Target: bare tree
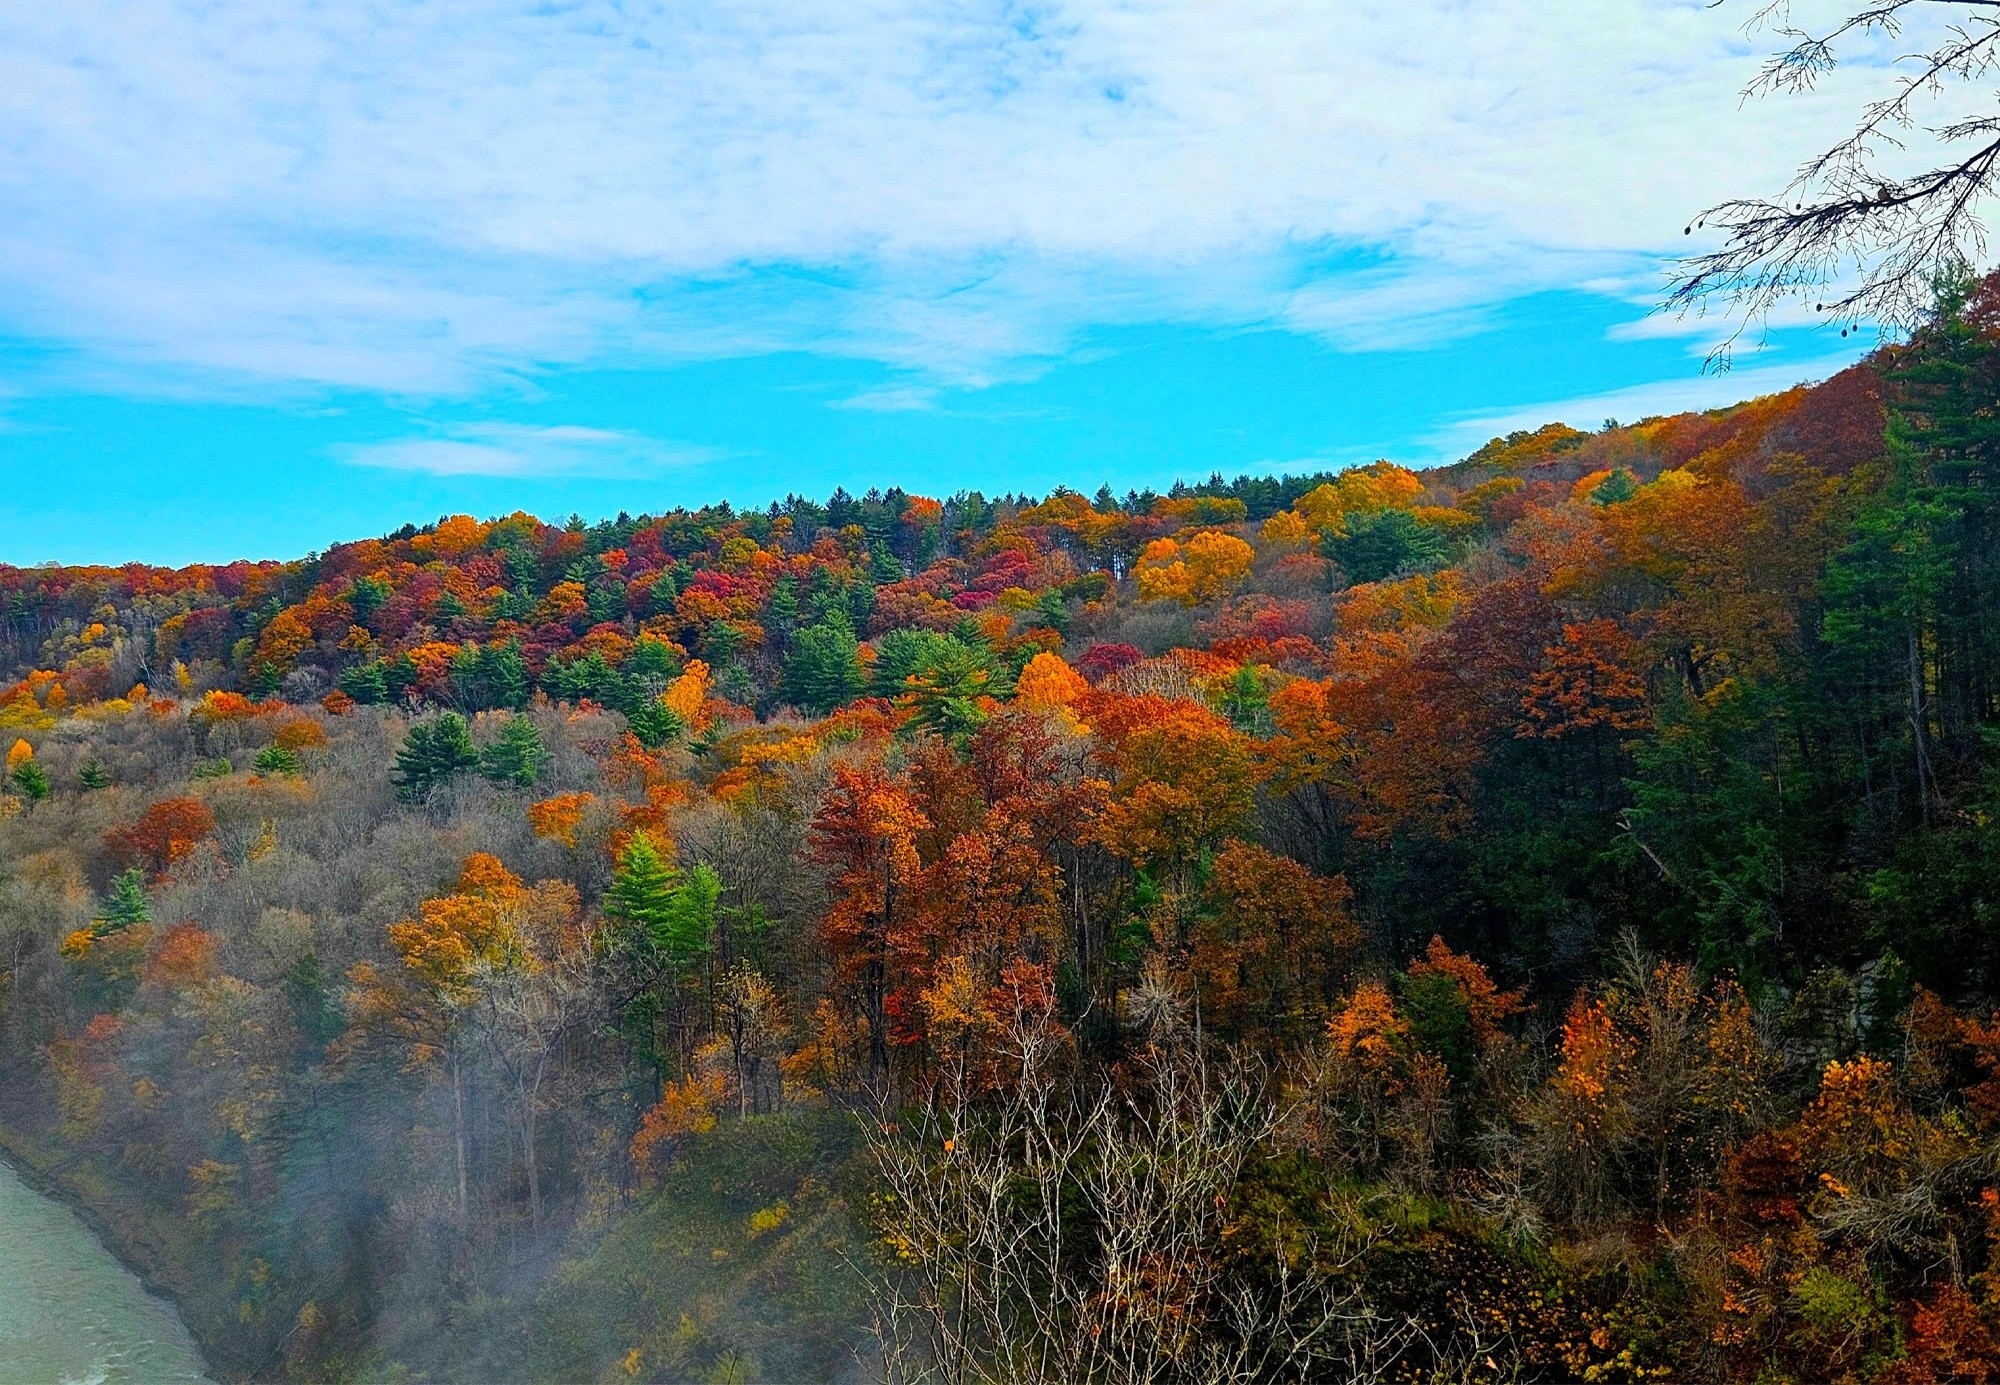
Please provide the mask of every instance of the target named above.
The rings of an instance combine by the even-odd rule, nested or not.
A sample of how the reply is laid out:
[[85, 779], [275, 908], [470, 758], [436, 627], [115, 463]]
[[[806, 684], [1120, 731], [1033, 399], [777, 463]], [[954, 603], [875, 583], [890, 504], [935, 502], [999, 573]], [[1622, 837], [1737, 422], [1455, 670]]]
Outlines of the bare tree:
[[[1907, 331], [1931, 305], [1935, 280], [1981, 258], [1986, 244], [1981, 213], [2000, 176], [2000, 110], [1990, 109], [1991, 95], [1970, 90], [2000, 64], [2000, 4], [1993, 0], [1880, 0], [1809, 29], [1794, 22], [1792, 0], [1764, 0], [1747, 27], [1770, 27], [1787, 46], [1768, 59], [1744, 97], [1809, 92], [1852, 48], [1865, 43], [1897, 40], [1919, 25], [1926, 35], [1917, 51], [1904, 56], [1885, 94], [1865, 105], [1852, 132], [1804, 163], [1777, 198], [1740, 197], [1709, 207], [1687, 228], [1720, 231], [1721, 246], [1683, 259], [1666, 305], [1684, 316], [1722, 307], [1737, 319], [1737, 331], [1709, 357], [1724, 368], [1736, 336], [1787, 300], [1810, 301], [1845, 333], [1865, 321]], [[1936, 146], [1929, 158], [1912, 159], [1910, 146], [1919, 141]], [[1914, 173], [1897, 165], [1931, 163]]]
[[916, 1119], [877, 1125], [870, 1144], [888, 1192], [878, 1205], [890, 1265], [871, 1271], [884, 1379], [895, 1385], [1049, 1385], [1077, 1380], [1225, 1385], [1253, 1381], [1383, 1378], [1410, 1331], [1377, 1316], [1340, 1277], [1358, 1247], [1275, 1246], [1259, 1274], [1220, 1254], [1220, 1233], [1238, 1175], [1273, 1132], [1278, 1114], [1247, 1069], [1206, 1059], [1197, 1034], [1156, 1025], [1142, 1063], [1142, 1095], [1088, 1079], [1075, 1070], [1066, 1036], [1044, 1012], [1013, 1015], [991, 1042], [1003, 1056], [999, 1090], [983, 1090], [970, 1069], [948, 1067]]

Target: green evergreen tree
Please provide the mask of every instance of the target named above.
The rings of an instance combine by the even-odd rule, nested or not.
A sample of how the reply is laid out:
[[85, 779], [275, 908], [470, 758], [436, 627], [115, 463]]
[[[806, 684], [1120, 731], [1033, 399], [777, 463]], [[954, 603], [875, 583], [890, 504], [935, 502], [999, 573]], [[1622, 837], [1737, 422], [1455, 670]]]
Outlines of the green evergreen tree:
[[744, 634], [733, 622], [718, 619], [709, 623], [703, 630], [700, 647], [703, 658], [713, 667], [719, 668], [730, 662], [742, 648], [745, 642]]
[[439, 784], [457, 772], [478, 765], [479, 756], [472, 743], [465, 719], [456, 712], [445, 712], [430, 721], [412, 725], [396, 758], [392, 781], [396, 786], [398, 797], [407, 802], [421, 801]]
[[512, 547], [507, 552], [505, 564], [509, 578], [516, 592], [531, 601], [540, 594], [542, 581], [540, 563], [536, 556], [525, 547]]
[[390, 597], [392, 591], [386, 582], [372, 577], [365, 577], [356, 580], [345, 595], [352, 611], [354, 623], [365, 627], [369, 626], [372, 617]]
[[143, 871], [136, 866], [115, 877], [103, 902], [93, 931], [100, 936], [121, 930], [133, 924], [151, 922], [150, 905], [146, 894]]
[[1391, 509], [1373, 513], [1350, 513], [1344, 516], [1345, 534], [1328, 540], [1328, 554], [1337, 562], [1353, 584], [1372, 582], [1403, 574], [1434, 569], [1445, 562], [1449, 546], [1443, 534], [1425, 525], [1408, 511]]
[[384, 665], [384, 679], [388, 696], [385, 700], [393, 701], [402, 699], [408, 690], [419, 682], [420, 672], [413, 659], [406, 651], [396, 655]]
[[1636, 477], [1622, 465], [1613, 469], [1610, 474], [1591, 494], [1590, 500], [1601, 507], [1621, 503], [1632, 499], [1638, 488]]
[[526, 665], [518, 641], [507, 640], [482, 646], [467, 644], [451, 660], [451, 676], [454, 698], [466, 710], [519, 709], [525, 706], [529, 697], [530, 682]]
[[784, 695], [796, 706], [811, 715], [824, 715], [859, 695], [866, 686], [853, 627], [837, 608], [817, 623], [798, 632], [784, 670]]
[[652, 585], [649, 607], [652, 613], [665, 613], [672, 610], [680, 592], [680, 585], [671, 565], [662, 569]]
[[497, 740], [479, 752], [481, 774], [494, 783], [522, 787], [533, 786], [552, 757], [547, 750], [534, 722], [526, 715], [514, 715], [506, 721]]
[[902, 581], [907, 575], [901, 564], [890, 552], [886, 545], [877, 544], [871, 552], [869, 576], [877, 586]]
[[798, 626], [801, 609], [795, 579], [787, 573], [775, 583], [766, 608], [766, 621], [768, 628], [776, 632], [782, 640]]
[[900, 700], [913, 710], [912, 725], [954, 740], [969, 735], [987, 720], [979, 701], [997, 691], [991, 651], [946, 638], [936, 656], [908, 676]]
[[81, 787], [86, 790], [95, 790], [109, 787], [111, 783], [110, 775], [95, 756], [84, 762], [78, 771], [78, 780]]
[[645, 748], [654, 749], [676, 742], [685, 732], [685, 724], [657, 695], [641, 701], [628, 716], [629, 727]]
[[51, 788], [47, 775], [38, 762], [30, 757], [12, 771], [11, 779], [18, 792], [32, 804], [49, 798]]
[[359, 704], [382, 704], [388, 702], [391, 696], [383, 664], [379, 660], [342, 670], [337, 680], [337, 686]]
[[636, 833], [620, 857], [604, 905], [606, 916], [619, 924], [623, 943], [677, 976], [688, 975], [710, 952], [720, 887], [718, 876], [704, 864], [683, 873], [665, 860], [646, 833]]
[[595, 580], [587, 589], [586, 606], [591, 624], [617, 623], [626, 616], [626, 595], [623, 583], [613, 576], [605, 575]]
[[254, 767], [259, 774], [268, 776], [297, 777], [303, 773], [303, 766], [298, 755], [286, 747], [272, 745], [259, 752], [254, 761]]
[[623, 665], [624, 672], [629, 676], [640, 681], [652, 691], [657, 692], [682, 671], [682, 662], [668, 642], [655, 636], [642, 634], [635, 642]]
[[1251, 735], [1267, 736], [1271, 733], [1270, 702], [1265, 675], [1267, 670], [1246, 663], [1223, 685], [1219, 699], [1219, 708], [1239, 730]]

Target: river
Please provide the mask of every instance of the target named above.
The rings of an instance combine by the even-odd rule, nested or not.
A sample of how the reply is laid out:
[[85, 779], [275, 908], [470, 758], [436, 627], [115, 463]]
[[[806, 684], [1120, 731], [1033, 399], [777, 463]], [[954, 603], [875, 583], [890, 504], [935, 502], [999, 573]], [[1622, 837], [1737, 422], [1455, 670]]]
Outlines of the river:
[[70, 1209], [28, 1187], [4, 1162], [0, 1162], [0, 1385], [142, 1385], [207, 1379], [193, 1342], [172, 1306], [148, 1293], [137, 1278], [113, 1257]]

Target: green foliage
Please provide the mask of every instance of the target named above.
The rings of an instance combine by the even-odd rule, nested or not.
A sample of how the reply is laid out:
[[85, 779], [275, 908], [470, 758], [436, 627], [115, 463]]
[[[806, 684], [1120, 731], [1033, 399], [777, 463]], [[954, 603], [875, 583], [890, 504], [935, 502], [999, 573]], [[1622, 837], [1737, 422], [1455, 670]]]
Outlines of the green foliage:
[[705, 959], [712, 947], [720, 885], [717, 875], [703, 863], [684, 873], [664, 860], [646, 833], [636, 833], [622, 853], [604, 904], [605, 914], [619, 925], [620, 945], [647, 965], [656, 965], [677, 977], [687, 975]]
[[455, 699], [462, 708], [473, 711], [499, 709], [518, 710], [527, 706], [531, 679], [518, 641], [508, 640], [480, 646], [466, 645], [451, 660], [451, 678]]
[[866, 686], [854, 630], [844, 611], [835, 607], [830, 613], [795, 635], [784, 673], [784, 694], [795, 706], [813, 715], [823, 715], [858, 696]]
[[577, 703], [588, 699], [610, 707], [625, 707], [632, 699], [632, 685], [621, 672], [610, 665], [599, 650], [593, 649], [583, 656], [564, 660], [551, 660], [542, 677], [542, 686], [554, 700]]
[[644, 699], [627, 715], [630, 728], [643, 745], [650, 749], [656, 749], [676, 743], [685, 734], [686, 728], [681, 718], [658, 696]]
[[297, 753], [283, 746], [272, 745], [259, 752], [254, 761], [254, 768], [259, 775], [283, 777], [299, 777], [303, 772], [303, 765]]
[[871, 689], [875, 695], [895, 699], [914, 710], [913, 725], [949, 737], [961, 737], [974, 731], [986, 718], [977, 701], [1005, 690], [990, 647], [972, 631], [968, 636], [907, 629], [890, 632], [877, 641]]
[[1224, 684], [1217, 699], [1218, 707], [1238, 730], [1254, 735], [1268, 735], [1271, 729], [1270, 702], [1266, 677], [1268, 670], [1255, 665], [1245, 664]]
[[346, 598], [353, 612], [354, 623], [366, 627], [371, 624], [373, 616], [386, 602], [393, 593], [387, 581], [372, 577], [363, 577], [355, 581], [346, 592]]
[[465, 719], [456, 712], [444, 712], [432, 719], [412, 725], [397, 755], [391, 777], [399, 798], [406, 802], [420, 802], [436, 787], [457, 773], [477, 766], [480, 762]]
[[107, 934], [121, 930], [134, 924], [151, 922], [150, 904], [146, 892], [143, 871], [135, 866], [115, 877], [99, 908], [96, 932]]
[[1637, 478], [1625, 467], [1619, 466], [1612, 469], [1611, 473], [1590, 495], [1591, 502], [1602, 507], [1630, 501], [1638, 492]]
[[50, 797], [51, 787], [47, 775], [38, 762], [31, 758], [15, 767], [10, 777], [13, 786], [29, 803], [37, 803]]
[[191, 778], [197, 781], [227, 778], [235, 772], [233, 762], [227, 757], [220, 757], [215, 759], [197, 762], [191, 771]]
[[653, 636], [642, 634], [635, 642], [623, 665], [623, 670], [627, 676], [640, 681], [643, 685], [656, 692], [682, 671], [682, 661], [668, 642]]
[[795, 580], [788, 574], [779, 579], [774, 585], [766, 606], [766, 620], [769, 627], [779, 632], [781, 637], [788, 636], [798, 625], [801, 609]]
[[85, 761], [78, 769], [78, 783], [85, 790], [96, 790], [110, 787], [112, 779], [100, 760], [93, 756]]
[[1327, 539], [1328, 556], [1337, 561], [1351, 583], [1367, 583], [1415, 572], [1432, 570], [1443, 565], [1449, 553], [1449, 540], [1404, 509], [1387, 509], [1372, 513], [1349, 513], [1342, 517], [1346, 533]]
[[524, 714], [515, 714], [506, 719], [497, 739], [478, 753], [481, 774], [494, 783], [516, 787], [529, 787], [536, 783], [542, 771], [552, 759], [533, 720]]
[[378, 660], [344, 669], [336, 679], [338, 688], [360, 704], [384, 704], [392, 698], [383, 663]]

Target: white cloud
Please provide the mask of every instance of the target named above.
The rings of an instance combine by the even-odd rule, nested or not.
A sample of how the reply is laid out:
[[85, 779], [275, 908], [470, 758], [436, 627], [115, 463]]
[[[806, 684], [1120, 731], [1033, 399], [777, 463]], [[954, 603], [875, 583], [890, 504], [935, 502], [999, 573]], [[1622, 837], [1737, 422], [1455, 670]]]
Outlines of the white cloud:
[[[153, 365], [234, 377], [439, 393], [558, 363], [801, 349], [857, 354], [967, 384], [1018, 375], [1095, 323], [1160, 320], [1281, 324], [1352, 349], [1415, 344], [1474, 329], [1509, 294], [1646, 277], [1692, 210], [1732, 191], [1771, 188], [1855, 106], [1850, 74], [1812, 98], [1736, 106], [1756, 59], [1731, 21], [1697, 0], [1342, 0], [847, 0], [691, 0], [673, 5], [515, 0], [100, 0], [0, 8], [0, 296], [11, 328]], [[1374, 269], [1301, 272], [1331, 247], [1367, 252]]]
[[830, 408], [876, 412], [913, 412], [932, 411], [937, 408], [939, 393], [935, 388], [919, 386], [891, 386], [868, 391], [830, 402]]
[[1751, 398], [1788, 389], [1798, 384], [1822, 380], [1853, 364], [1851, 356], [1680, 377], [1563, 400], [1518, 406], [1456, 420], [1431, 435], [1438, 460], [1462, 457], [1493, 437], [1560, 421], [1576, 428], [1593, 429], [1612, 417], [1628, 423], [1652, 416], [1723, 407]]
[[343, 450], [340, 459], [352, 465], [441, 476], [471, 476], [512, 478], [631, 477], [720, 459], [724, 454], [715, 450], [668, 443], [628, 433], [575, 426], [534, 427], [501, 423], [458, 426], [435, 435], [394, 440]]

